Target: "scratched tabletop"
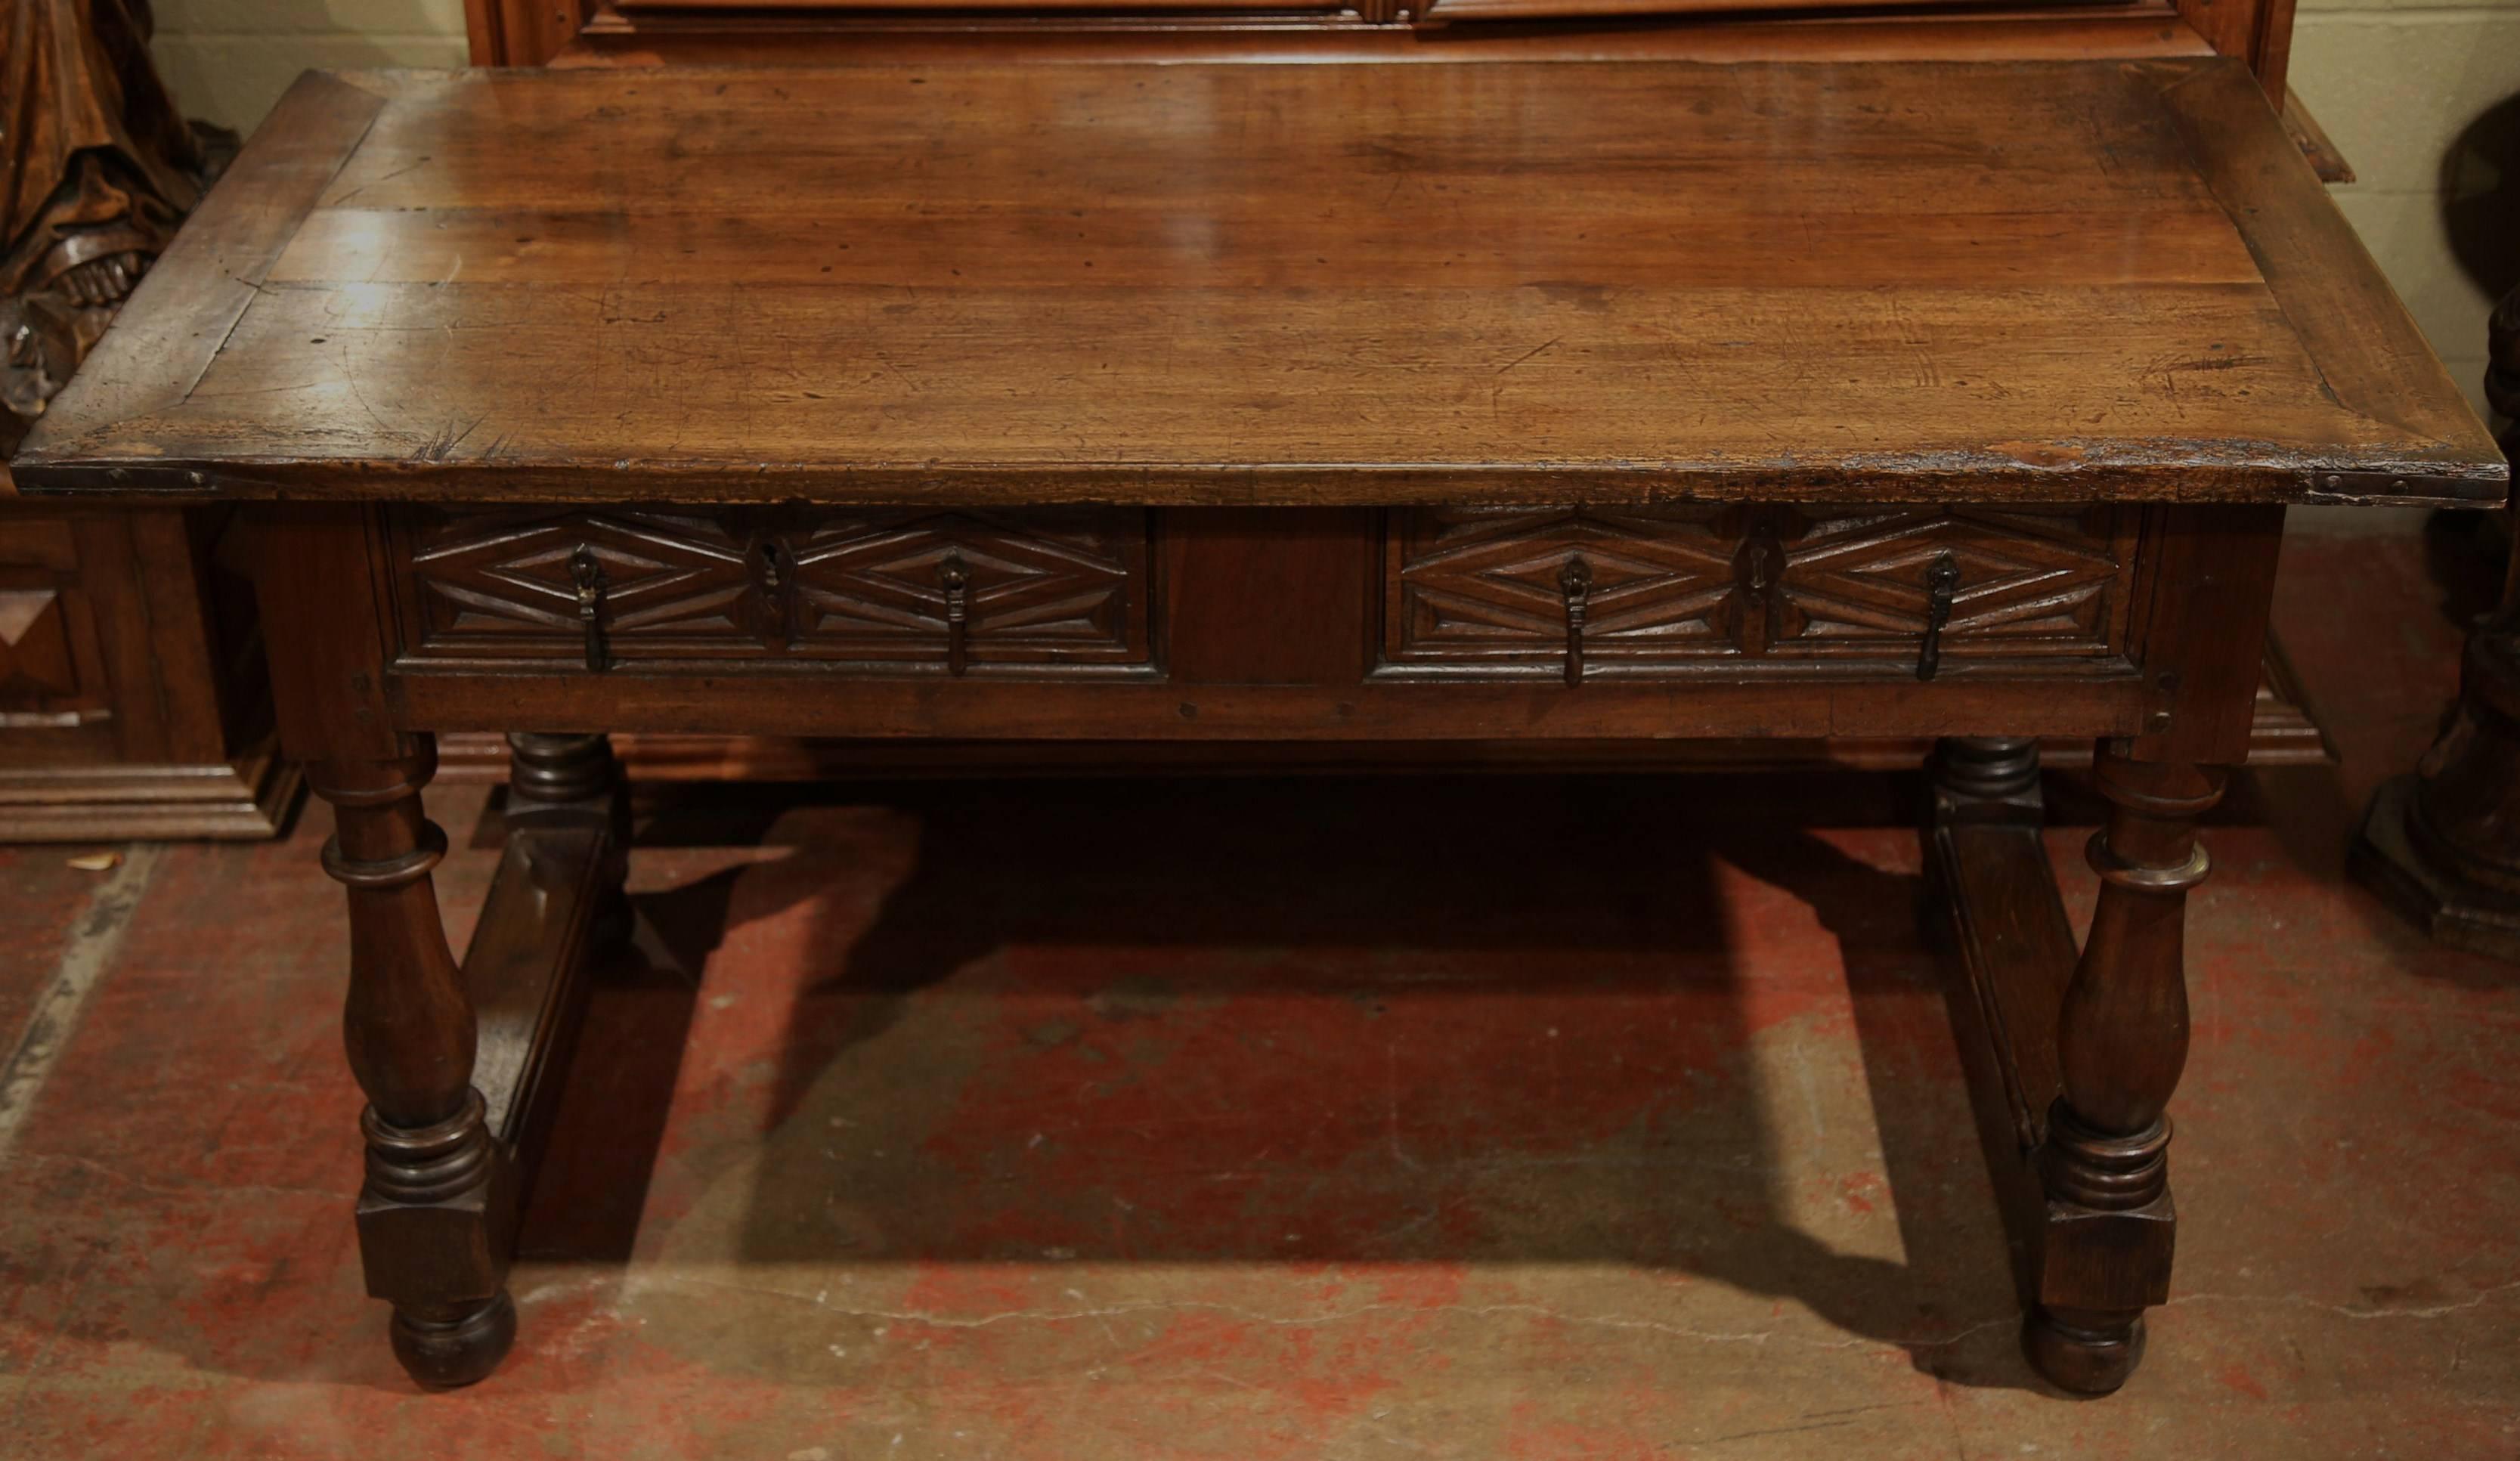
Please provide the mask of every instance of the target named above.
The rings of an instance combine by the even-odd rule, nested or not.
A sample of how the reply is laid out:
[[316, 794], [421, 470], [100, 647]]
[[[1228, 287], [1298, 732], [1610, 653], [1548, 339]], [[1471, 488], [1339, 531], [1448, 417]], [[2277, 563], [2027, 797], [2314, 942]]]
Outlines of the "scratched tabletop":
[[876, 66], [815, 70], [310, 73], [283, 101], [28, 441], [15, 471], [27, 492], [482, 500], [1124, 501], [1152, 503], [1639, 502], [1672, 499], [2430, 501], [2498, 500], [2507, 469], [2242, 68], [2203, 60], [2046, 63]]

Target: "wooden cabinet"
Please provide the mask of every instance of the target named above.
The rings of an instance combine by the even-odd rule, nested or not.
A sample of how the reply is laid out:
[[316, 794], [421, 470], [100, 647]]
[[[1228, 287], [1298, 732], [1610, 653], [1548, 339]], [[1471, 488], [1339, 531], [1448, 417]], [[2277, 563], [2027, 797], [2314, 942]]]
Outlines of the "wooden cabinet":
[[1464, 51], [1579, 56], [1738, 54], [1744, 46], [1842, 57], [2052, 57], [2215, 51], [2246, 61], [2271, 96], [2282, 102], [2294, 0], [2136, 0], [2132, 3], [2022, 0], [1991, 7], [1951, 0], [937, 0], [901, 4], [859, 0], [466, 0], [472, 60], [476, 65], [646, 65], [700, 61], [823, 62], [858, 55], [1009, 54], [1009, 44], [1046, 55], [1202, 50], [1254, 56], [1296, 53], [1408, 60], [1419, 53], [1462, 60]]
[[[297, 777], [274, 757], [254, 608], [238, 561], [231, 509], [151, 506], [118, 511], [21, 501], [9, 468], [0, 465], [0, 841], [271, 836], [292, 801]], [[0, 460], [5, 460], [109, 326], [235, 143], [187, 126], [149, 65], [150, 9], [142, 5], [11, 4], [0, 53]]]
[[165, 837], [260, 838], [274, 834], [294, 802], [300, 778], [273, 747], [254, 610], [229, 510], [173, 509], [125, 510], [22, 503], [0, 492], [0, 841], [87, 841]]
[[110, 714], [111, 698], [93, 601], [79, 580], [78, 535], [69, 519], [28, 515], [13, 523], [0, 540], [0, 730], [77, 730], [103, 721]]

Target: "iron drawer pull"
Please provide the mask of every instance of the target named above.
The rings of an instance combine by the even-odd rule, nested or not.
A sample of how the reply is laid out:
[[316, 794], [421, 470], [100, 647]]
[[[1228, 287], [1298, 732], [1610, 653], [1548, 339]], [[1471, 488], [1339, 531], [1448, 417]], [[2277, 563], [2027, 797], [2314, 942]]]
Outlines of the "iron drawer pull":
[[1566, 624], [1566, 652], [1565, 681], [1570, 687], [1581, 685], [1584, 673], [1584, 638], [1590, 596], [1594, 581], [1590, 565], [1581, 553], [1571, 555], [1561, 570], [1558, 583], [1563, 597]]
[[778, 538], [764, 538], [755, 546], [752, 561], [761, 632], [764, 641], [783, 649], [790, 640], [792, 609], [789, 589], [788, 550]]
[[590, 673], [602, 673], [609, 668], [608, 651], [603, 620], [608, 582], [602, 566], [589, 544], [579, 543], [569, 559], [569, 569], [574, 588], [577, 613], [583, 631], [585, 667]]
[[1918, 681], [1931, 681], [1939, 669], [1941, 636], [1952, 612], [1954, 596], [1960, 580], [1960, 568], [1951, 552], [1944, 552], [1934, 559], [1927, 572], [1925, 581], [1929, 591], [1925, 629], [1916, 671]]
[[958, 550], [949, 549], [940, 560], [938, 570], [939, 583], [943, 591], [948, 641], [947, 670], [952, 677], [963, 677], [967, 663], [967, 592], [969, 581], [969, 574]]

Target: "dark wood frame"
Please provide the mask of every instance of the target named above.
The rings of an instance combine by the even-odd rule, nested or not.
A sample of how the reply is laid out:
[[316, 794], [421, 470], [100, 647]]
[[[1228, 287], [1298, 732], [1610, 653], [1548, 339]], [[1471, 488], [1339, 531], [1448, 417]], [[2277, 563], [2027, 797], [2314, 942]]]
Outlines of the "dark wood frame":
[[[1574, 42], [1600, 50], [1656, 45], [1649, 22], [1677, 14], [1723, 20], [1722, 12], [1761, 9], [1716, 0], [1511, 0], [1504, 4], [1411, 5], [1387, 0], [1308, 9], [1300, 5], [1183, 5], [1155, 13], [1093, 1], [1057, 7], [937, 6], [922, 10], [806, 4], [748, 11], [712, 2], [621, 5], [611, 0], [466, 0], [472, 62], [479, 66], [722, 59], [750, 46], [792, 61], [797, 45], [865, 44], [887, 36], [1026, 36], [1039, 41], [1089, 30], [1144, 34], [1238, 31], [1227, 43], [1249, 47], [1255, 30], [1278, 31], [1277, 44], [1301, 31], [1350, 32], [1372, 28], [1427, 31], [1455, 28], [1447, 10], [1473, 28], [1513, 26], [1530, 35], [1533, 21], [1571, 22], [1628, 22], [1622, 27]], [[2083, 54], [2115, 54], [2173, 14], [2217, 53], [2245, 61], [2273, 99], [2285, 99], [2294, 0], [2182, 0], [2112, 5], [2065, 4], [1975, 11], [1959, 17], [1890, 0], [1879, 17], [1960, 31], [1979, 54], [2024, 55], [2044, 46], [2078, 46]], [[1821, 25], [1804, 23], [1811, 45], [1830, 44]], [[1878, 25], [1861, 44], [1879, 56], [1884, 38]], [[1766, 17], [1749, 27], [1729, 19], [1728, 29], [1797, 23]]]
[[1747, 21], [1721, 13], [1760, 7], [1644, 0], [1511, 0], [1481, 15], [1475, 7], [1376, 0], [1316, 10], [1179, 7], [1156, 15], [1113, 5], [1059, 6], [1029, 15], [1019, 6], [898, 10], [803, 4], [748, 13], [709, 3], [619, 6], [608, 0], [466, 0], [471, 59], [477, 66], [608, 66], [792, 60], [801, 55], [945, 57], [1016, 47], [1047, 56], [1068, 51], [1265, 54], [1275, 51], [1343, 52], [1405, 60], [1413, 50], [1455, 54], [1469, 46], [1587, 56], [1710, 55], [1742, 45], [1807, 56], [1881, 57], [1891, 54], [2007, 57], [2175, 54], [2183, 40], [2245, 62], [2278, 105], [2286, 126], [2324, 181], [2352, 182], [2353, 169], [2286, 82], [2295, 0], [2168, 0], [1958, 10], [1891, 1], [1851, 31], [1834, 14], [1799, 18], [1772, 13]]

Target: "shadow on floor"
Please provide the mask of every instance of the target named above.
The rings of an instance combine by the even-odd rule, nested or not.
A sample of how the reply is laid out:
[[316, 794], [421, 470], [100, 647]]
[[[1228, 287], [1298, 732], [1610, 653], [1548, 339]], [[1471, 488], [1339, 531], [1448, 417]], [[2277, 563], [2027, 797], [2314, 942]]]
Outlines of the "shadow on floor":
[[[2010, 1353], [1952, 1344], [1953, 1325], [2010, 1306], [2008, 1258], [1943, 1011], [1940, 965], [1915, 927], [1914, 776], [1732, 776], [1062, 780], [686, 789], [655, 807], [638, 839], [645, 846], [787, 845], [785, 856], [637, 899], [650, 949], [598, 997], [542, 1184], [570, 1198], [534, 1207], [526, 1251], [606, 1262], [629, 1256], [699, 991], [691, 979], [725, 940], [738, 896], [753, 920], [807, 908], [814, 927], [759, 1123], [740, 1136], [757, 1173], [734, 1256], [742, 1262], [1608, 1262], [1692, 1274], [1802, 1304], [1848, 1333], [1907, 1348], [1918, 1367], [1965, 1384], [2038, 1388]], [[1792, 1218], [1778, 1095], [1749, 1053], [1850, 997], [1887, 1190], [1898, 1217], [1905, 1262], [1838, 1252]], [[815, 830], [818, 819], [868, 816], [911, 830], [905, 873], [877, 885]], [[1887, 872], [1811, 827], [1859, 828], [1904, 861]], [[1828, 938], [1779, 938], [1762, 924], [1816, 916]]]

